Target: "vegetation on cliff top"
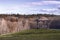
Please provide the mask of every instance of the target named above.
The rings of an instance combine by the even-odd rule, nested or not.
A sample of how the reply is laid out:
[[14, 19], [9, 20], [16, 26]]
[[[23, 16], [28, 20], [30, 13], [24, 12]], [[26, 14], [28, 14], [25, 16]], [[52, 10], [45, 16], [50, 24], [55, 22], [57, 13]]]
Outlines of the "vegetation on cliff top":
[[54, 16], [58, 16], [59, 15], [47, 14], [35, 14], [27, 15], [15, 14], [0, 14], [0, 17], [4, 17], [2, 18], [9, 16], [21, 17], [31, 17], [42, 16], [50, 17]]

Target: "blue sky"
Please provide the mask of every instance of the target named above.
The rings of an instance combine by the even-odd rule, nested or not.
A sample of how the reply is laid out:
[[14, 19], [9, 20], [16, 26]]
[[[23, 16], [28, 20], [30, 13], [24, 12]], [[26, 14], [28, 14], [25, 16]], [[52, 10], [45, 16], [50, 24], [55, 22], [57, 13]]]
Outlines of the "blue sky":
[[18, 14], [16, 13], [25, 14], [35, 14], [40, 13], [44, 14], [45, 13], [50, 14], [48, 13], [52, 14], [53, 13], [59, 15], [60, 13], [60, 9], [58, 9], [60, 6], [60, 1], [58, 0], [0, 0], [0, 13], [9, 14], [14, 14], [12, 13]]

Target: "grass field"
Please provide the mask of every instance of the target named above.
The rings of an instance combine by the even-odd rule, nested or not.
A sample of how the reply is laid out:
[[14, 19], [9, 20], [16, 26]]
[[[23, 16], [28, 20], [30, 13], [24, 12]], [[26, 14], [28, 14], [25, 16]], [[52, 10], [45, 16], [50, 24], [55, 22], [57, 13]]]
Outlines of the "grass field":
[[60, 40], [60, 30], [56, 29], [47, 29], [49, 30], [45, 29], [30, 29], [32, 30], [27, 30], [16, 33], [9, 34], [5, 35], [0, 35], [0, 40]]

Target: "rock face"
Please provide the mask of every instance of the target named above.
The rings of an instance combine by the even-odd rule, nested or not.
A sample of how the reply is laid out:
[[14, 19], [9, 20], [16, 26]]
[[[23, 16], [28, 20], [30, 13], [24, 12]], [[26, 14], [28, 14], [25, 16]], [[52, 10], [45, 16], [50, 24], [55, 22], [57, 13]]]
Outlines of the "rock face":
[[38, 18], [35, 17], [31, 18], [24, 18], [12, 17], [7, 17], [5, 18], [0, 18], [0, 34], [5, 34], [9, 33], [20, 32], [22, 30], [37, 29], [42, 28], [48, 29], [50, 24], [53, 22], [49, 20], [52, 20], [46, 17], [42, 17]]
[[[27, 19], [22, 19], [24, 18], [19, 19], [19, 20], [14, 17], [13, 19], [11, 18], [7, 20], [3, 18], [0, 18], [0, 34], [4, 34], [11, 33], [18, 32], [22, 30], [26, 30], [30, 29], [29, 20]], [[19, 21], [16, 21], [17, 20]]]
[[10, 32], [8, 30], [7, 21], [2, 18], [0, 20], [0, 34], [4, 34]]

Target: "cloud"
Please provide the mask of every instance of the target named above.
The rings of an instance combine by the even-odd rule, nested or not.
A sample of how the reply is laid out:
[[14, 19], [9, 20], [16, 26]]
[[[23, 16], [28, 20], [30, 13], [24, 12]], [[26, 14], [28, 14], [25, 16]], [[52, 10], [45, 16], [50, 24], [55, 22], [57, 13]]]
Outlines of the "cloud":
[[48, 12], [52, 11], [52, 12], [57, 10], [59, 10], [54, 8], [52, 9], [42, 9], [43, 11], [47, 11]]
[[[57, 12], [58, 11], [58, 7], [60, 7], [59, 5], [60, 5], [60, 1], [39, 1], [39, 2], [37, 1], [37, 2], [27, 2], [22, 4], [15, 4], [15, 5], [10, 5], [10, 6], [7, 5], [6, 6], [2, 6], [0, 5], [0, 14], [2, 12], [3, 13], [3, 12], [6, 13], [7, 12], [7, 13], [11, 13], [12, 11], [13, 13], [23, 13], [24, 14], [24, 13], [38, 13], [38, 12]], [[49, 5], [57, 5], [57, 8], [50, 8], [50, 6]], [[47, 6], [44, 6], [44, 5], [47, 5]], [[47, 7], [47, 8], [44, 8], [44, 7]], [[33, 11], [35, 9], [35, 11]], [[39, 6], [39, 8], [38, 7]], [[36, 7], [37, 6], [37, 7]], [[42, 6], [42, 7], [41, 7]], [[44, 7], [43, 7], [44, 6]], [[47, 7], [48, 6], [48, 7]], [[35, 7], [35, 8], [34, 7]], [[38, 9], [37, 8], [38, 8]], [[41, 8], [41, 9], [40, 9]], [[37, 10], [36, 9], [37, 9]]]
[[46, 12], [44, 13], [55, 13], [60, 11], [56, 8], [49, 8], [45, 9], [47, 8], [43, 8], [41, 9], [33, 9], [32, 11], [40, 13], [42, 12], [42, 13]]
[[29, 4], [29, 2], [24, 5], [28, 5], [35, 6], [38, 5], [46, 5], [53, 4], [58, 5], [59, 4], [60, 6], [60, 1], [42, 1], [38, 2], [30, 2]]

